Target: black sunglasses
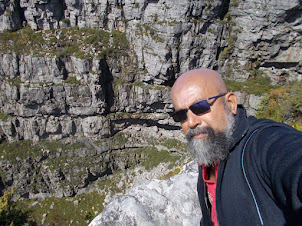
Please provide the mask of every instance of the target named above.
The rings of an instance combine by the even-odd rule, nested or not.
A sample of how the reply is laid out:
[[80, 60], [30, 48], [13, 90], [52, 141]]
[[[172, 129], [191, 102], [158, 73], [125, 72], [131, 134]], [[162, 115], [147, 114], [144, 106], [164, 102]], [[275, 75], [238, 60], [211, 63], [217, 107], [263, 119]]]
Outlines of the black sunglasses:
[[211, 97], [197, 102], [193, 104], [188, 108], [187, 109], [183, 109], [173, 112], [171, 115], [173, 118], [175, 122], [182, 122], [186, 120], [187, 118], [187, 112], [189, 109], [196, 115], [202, 114], [205, 113], [210, 110], [210, 105], [208, 102], [209, 100], [220, 97], [226, 95], [226, 93], [223, 93], [216, 96]]

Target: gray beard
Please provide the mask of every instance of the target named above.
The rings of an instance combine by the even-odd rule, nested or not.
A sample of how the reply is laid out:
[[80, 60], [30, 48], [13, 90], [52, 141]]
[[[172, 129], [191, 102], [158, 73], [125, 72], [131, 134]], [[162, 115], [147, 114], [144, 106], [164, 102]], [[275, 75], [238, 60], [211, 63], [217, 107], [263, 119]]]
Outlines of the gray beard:
[[[226, 109], [227, 113], [227, 124], [226, 128], [224, 132], [216, 132], [210, 127], [205, 127], [201, 128], [197, 127], [193, 129], [189, 129], [186, 137], [188, 141], [188, 147], [190, 152], [197, 161], [206, 167], [213, 166], [217, 163], [227, 158], [229, 151], [228, 149], [231, 142], [232, 142], [232, 138], [235, 122], [235, 117], [229, 109]], [[192, 137], [203, 132], [207, 133], [208, 137], [195, 139]]]

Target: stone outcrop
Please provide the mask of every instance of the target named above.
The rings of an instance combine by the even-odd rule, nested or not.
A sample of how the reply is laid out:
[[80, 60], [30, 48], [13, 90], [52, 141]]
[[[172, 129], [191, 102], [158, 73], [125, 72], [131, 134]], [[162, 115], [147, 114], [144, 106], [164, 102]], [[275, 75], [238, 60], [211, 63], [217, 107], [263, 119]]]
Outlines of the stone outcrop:
[[301, 8], [302, 6], [300, 1], [268, 1], [262, 2], [251, 0], [246, 1], [230, 1], [230, 10], [228, 13], [228, 30], [224, 30], [229, 34], [224, 35], [229, 47], [232, 46], [228, 52], [229, 58], [225, 61], [220, 63], [224, 71], [231, 69], [234, 71], [233, 77], [237, 79], [243, 79], [241, 75], [245, 74], [248, 78], [248, 73], [242, 73], [242, 69], [252, 70], [255, 69], [261, 69], [276, 83], [281, 83], [286, 80], [292, 80], [301, 79], [301, 74], [302, 70], [301, 65], [301, 53], [299, 41], [301, 38]]
[[88, 226], [107, 225], [143, 225], [182, 226], [199, 225], [202, 216], [199, 204], [196, 187], [198, 174], [196, 161], [189, 164], [185, 165], [181, 173], [166, 180], [154, 180], [146, 181], [130, 190], [126, 195], [119, 196], [114, 199], [105, 207], [104, 211], [95, 218]]

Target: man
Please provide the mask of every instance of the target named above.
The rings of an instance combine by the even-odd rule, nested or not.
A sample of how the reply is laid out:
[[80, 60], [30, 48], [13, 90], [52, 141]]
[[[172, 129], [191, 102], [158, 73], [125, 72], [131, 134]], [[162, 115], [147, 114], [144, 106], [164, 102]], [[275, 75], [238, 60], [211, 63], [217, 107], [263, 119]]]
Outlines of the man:
[[172, 115], [175, 121], [180, 122], [188, 141], [189, 150], [199, 163], [198, 195], [203, 215], [201, 225], [302, 225], [302, 133], [284, 124], [265, 119], [257, 119], [253, 117], [247, 117], [244, 107], [237, 104], [237, 96], [232, 92], [228, 92], [221, 76], [213, 70], [206, 69], [190, 70], [178, 78], [172, 88], [172, 99], [175, 111]]

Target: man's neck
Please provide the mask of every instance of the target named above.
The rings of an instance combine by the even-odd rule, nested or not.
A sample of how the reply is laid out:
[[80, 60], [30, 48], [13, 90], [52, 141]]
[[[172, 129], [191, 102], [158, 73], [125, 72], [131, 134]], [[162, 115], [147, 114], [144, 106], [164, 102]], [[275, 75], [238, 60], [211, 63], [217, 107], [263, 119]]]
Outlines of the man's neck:
[[210, 166], [209, 168], [208, 166], [209, 178], [211, 180], [217, 182], [217, 180], [215, 170], [215, 166]]

